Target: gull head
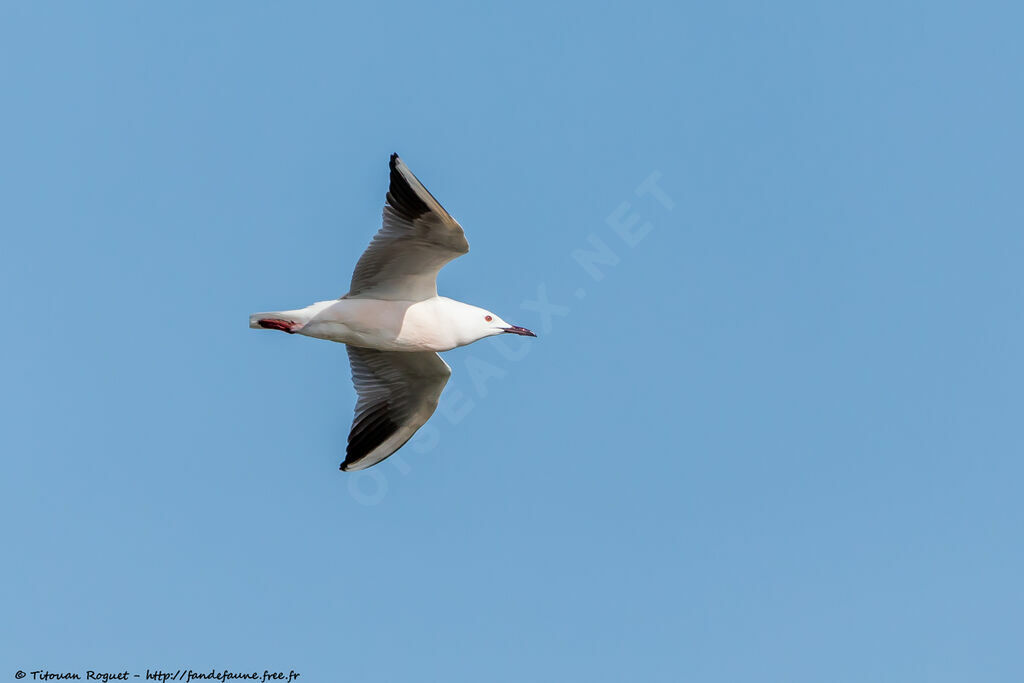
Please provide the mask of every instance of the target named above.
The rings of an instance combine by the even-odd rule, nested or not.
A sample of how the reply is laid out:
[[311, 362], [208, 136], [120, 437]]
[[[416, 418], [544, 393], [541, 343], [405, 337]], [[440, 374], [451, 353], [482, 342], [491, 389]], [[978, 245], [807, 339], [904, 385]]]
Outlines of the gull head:
[[459, 313], [459, 326], [462, 339], [464, 344], [488, 337], [503, 334], [512, 334], [531, 337], [537, 336], [527, 328], [510, 324], [497, 315], [487, 310], [473, 306], [465, 305]]

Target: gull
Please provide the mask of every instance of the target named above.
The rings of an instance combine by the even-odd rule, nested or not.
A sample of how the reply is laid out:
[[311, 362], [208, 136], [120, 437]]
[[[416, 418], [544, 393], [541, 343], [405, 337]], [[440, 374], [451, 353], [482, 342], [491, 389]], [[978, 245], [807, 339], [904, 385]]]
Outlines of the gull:
[[250, 328], [284, 331], [346, 344], [358, 399], [341, 471], [358, 471], [377, 464], [401, 448], [432, 415], [452, 370], [436, 352], [449, 350], [492, 336], [508, 333], [536, 337], [529, 329], [509, 324], [491, 311], [437, 295], [436, 278], [442, 266], [470, 250], [462, 227], [425, 188], [396, 154], [390, 156], [390, 182], [383, 214], [383, 225], [356, 264], [348, 293], [336, 300], [318, 302], [301, 309], [251, 314]]

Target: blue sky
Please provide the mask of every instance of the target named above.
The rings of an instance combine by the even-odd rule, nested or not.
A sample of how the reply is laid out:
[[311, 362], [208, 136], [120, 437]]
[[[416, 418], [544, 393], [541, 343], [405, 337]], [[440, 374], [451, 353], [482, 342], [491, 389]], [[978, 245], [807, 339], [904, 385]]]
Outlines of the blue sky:
[[[0, 10], [0, 193], [4, 262], [2, 543], [0, 670], [296, 669], [306, 681], [1018, 681], [1022, 679], [1022, 342], [1022, 11], [1010, 3], [506, 3], [393, 3], [322, 3], [7, 3]], [[344, 294], [355, 261], [379, 225], [389, 153], [397, 151], [464, 227], [473, 250], [441, 272], [440, 290], [540, 332], [539, 339], [489, 340], [445, 355], [455, 374], [431, 423], [399, 455], [358, 477], [338, 472], [354, 400], [345, 350], [327, 342], [247, 329], [249, 312], [295, 307]], [[597, 280], [576, 257], [607, 248]], [[647, 179], [663, 194], [637, 191]]]

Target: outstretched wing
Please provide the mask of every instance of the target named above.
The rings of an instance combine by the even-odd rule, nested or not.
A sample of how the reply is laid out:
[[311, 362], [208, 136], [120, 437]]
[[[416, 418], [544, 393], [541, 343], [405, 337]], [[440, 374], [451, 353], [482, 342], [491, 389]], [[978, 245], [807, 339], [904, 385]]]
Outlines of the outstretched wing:
[[418, 301], [437, 296], [436, 279], [439, 270], [450, 261], [468, 252], [469, 246], [462, 228], [424, 187], [397, 155], [393, 154], [390, 160], [390, 184], [383, 213], [383, 225], [357, 263], [347, 298], [365, 298]]
[[346, 457], [340, 468], [345, 471], [361, 470], [380, 462], [402, 447], [435, 411], [441, 393], [451, 374], [449, 366], [435, 352], [391, 352], [348, 346], [352, 377], [359, 398], [355, 410], [355, 416], [349, 436]]

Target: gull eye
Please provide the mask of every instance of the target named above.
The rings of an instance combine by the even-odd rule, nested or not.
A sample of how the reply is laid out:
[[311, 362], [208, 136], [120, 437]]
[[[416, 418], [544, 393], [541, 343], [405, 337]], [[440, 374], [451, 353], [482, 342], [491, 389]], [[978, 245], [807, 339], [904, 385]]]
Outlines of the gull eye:
[[492, 316], [490, 315], [486, 315], [485, 317], [485, 321], [490, 322], [493, 320]]

